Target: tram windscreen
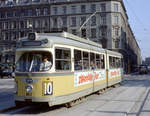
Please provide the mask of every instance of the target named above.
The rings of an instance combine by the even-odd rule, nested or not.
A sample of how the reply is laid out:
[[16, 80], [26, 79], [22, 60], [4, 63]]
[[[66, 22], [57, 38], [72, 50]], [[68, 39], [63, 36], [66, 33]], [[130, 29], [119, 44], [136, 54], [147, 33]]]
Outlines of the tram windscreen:
[[52, 56], [50, 52], [26, 52], [22, 54], [18, 60], [16, 64], [16, 71], [19, 72], [42, 72], [47, 71], [51, 69], [53, 63]]

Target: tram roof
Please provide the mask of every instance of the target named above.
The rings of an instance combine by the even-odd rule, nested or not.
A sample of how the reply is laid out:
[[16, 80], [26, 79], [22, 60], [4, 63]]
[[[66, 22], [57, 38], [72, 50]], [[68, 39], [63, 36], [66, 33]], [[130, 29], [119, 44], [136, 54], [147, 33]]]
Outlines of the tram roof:
[[106, 53], [111, 55], [123, 57], [121, 53], [109, 50], [105, 50], [108, 52]]
[[[88, 48], [90, 47], [86, 45], [91, 45], [91, 49], [95, 50], [97, 49], [98, 51], [98, 49], [104, 52], [105, 51], [107, 51], [108, 54], [110, 54], [118, 56], [122, 55], [120, 53], [108, 50], [102, 48], [102, 45], [95, 42], [91, 41], [87, 39], [84, 39], [80, 37], [74, 35], [66, 32], [59, 32], [55, 33], [35, 33], [37, 36], [37, 40], [41, 40], [47, 38], [49, 40], [51, 40], [55, 43], [60, 43], [65, 44], [66, 42], [68, 46], [68, 44], [77, 46], [83, 48]], [[20, 39], [21, 41], [24, 40], [22, 41], [26, 40], [24, 41], [28, 40], [28, 37], [25, 37]], [[72, 42], [75, 41], [74, 43]]]
[[75, 35], [71, 34], [67, 32], [60, 32], [58, 33], [38, 33], [38, 36], [52, 36], [61, 37], [76, 41], [87, 44], [92, 45], [96, 47], [102, 48], [102, 45], [92, 41], [88, 39], [85, 39]]

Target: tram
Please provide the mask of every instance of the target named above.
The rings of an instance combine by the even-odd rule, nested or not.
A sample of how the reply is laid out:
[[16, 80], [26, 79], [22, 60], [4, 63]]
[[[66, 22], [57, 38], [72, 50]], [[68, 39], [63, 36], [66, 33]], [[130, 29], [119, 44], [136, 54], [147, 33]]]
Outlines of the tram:
[[[56, 33], [36, 33], [32, 32], [26, 37], [21, 38], [17, 43], [16, 54], [16, 67], [15, 76], [16, 74], [15, 81], [15, 102], [17, 106], [20, 103], [33, 102], [37, 102], [48, 103], [49, 106], [51, 106], [63, 104], [67, 104], [72, 102], [83, 97], [98, 91], [121, 82], [122, 78], [123, 67], [122, 62], [122, 55], [119, 53], [107, 50], [102, 48], [100, 44], [75, 36], [66, 32]], [[47, 66], [45, 71], [40, 68], [43, 61], [43, 57], [47, 57], [47, 61], [52, 65]]]

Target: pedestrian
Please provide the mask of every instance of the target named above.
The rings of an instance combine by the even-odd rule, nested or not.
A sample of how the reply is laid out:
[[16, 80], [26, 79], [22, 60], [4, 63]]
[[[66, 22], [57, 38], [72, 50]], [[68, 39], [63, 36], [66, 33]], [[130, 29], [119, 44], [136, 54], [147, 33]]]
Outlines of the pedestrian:
[[47, 71], [52, 67], [52, 63], [49, 61], [48, 60], [47, 56], [43, 56], [43, 61], [40, 65], [40, 71]]

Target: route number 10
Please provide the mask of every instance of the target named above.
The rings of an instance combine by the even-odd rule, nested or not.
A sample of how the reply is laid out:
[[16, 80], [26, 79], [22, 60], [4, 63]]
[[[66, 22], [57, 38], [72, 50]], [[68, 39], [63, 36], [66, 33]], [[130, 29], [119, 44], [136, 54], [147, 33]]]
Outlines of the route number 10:
[[44, 95], [52, 95], [53, 91], [53, 86], [51, 82], [45, 82], [44, 85]]

